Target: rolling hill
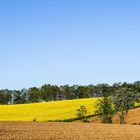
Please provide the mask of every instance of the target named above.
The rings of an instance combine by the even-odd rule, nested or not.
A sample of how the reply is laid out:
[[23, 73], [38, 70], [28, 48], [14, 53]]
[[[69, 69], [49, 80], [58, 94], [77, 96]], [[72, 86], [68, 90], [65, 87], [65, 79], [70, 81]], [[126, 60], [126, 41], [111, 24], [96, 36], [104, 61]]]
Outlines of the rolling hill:
[[[76, 118], [76, 110], [82, 105], [86, 106], [86, 109], [87, 107], [89, 113], [87, 114], [91, 115], [94, 114], [95, 109], [95, 103], [97, 102], [98, 98], [89, 98], [85, 99], [67, 100], [60, 101], [48, 102], [38, 103], [26, 104], [8, 105], [0, 105], [0, 121], [34, 121], [32, 120], [39, 121], [61, 121], [68, 120]], [[140, 124], [140, 108], [136, 108], [129, 111], [127, 118], [127, 123], [130, 124]], [[90, 119], [93, 120], [95, 123], [99, 121], [97, 121], [92, 118]], [[136, 104], [137, 107], [140, 104]]]
[[97, 98], [89, 98], [85, 99], [68, 100], [60, 101], [48, 102], [38, 103], [26, 104], [8, 105], [0, 105], [0, 121], [34, 121], [32, 120], [41, 121], [48, 121], [63, 120], [72, 119], [76, 117], [76, 110], [82, 105], [86, 106], [89, 112], [89, 115], [93, 113], [95, 109], [94, 105], [97, 100]]

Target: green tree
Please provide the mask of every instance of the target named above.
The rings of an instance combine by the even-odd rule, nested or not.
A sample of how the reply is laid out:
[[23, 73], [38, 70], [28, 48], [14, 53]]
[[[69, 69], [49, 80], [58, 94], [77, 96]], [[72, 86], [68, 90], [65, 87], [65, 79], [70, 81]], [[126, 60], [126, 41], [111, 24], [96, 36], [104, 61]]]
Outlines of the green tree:
[[133, 91], [132, 89], [124, 88], [122, 89], [121, 89], [117, 91], [116, 92], [114, 96], [114, 97], [113, 101], [115, 110], [117, 113], [119, 117], [119, 123], [121, 124], [125, 124], [126, 122], [126, 117], [130, 108], [131, 110], [134, 106], [135, 101], [139, 100], [138, 99], [138, 95], [137, 92]]
[[88, 86], [80, 86], [76, 89], [77, 97], [78, 98], [89, 98], [91, 93], [91, 88]]
[[3, 90], [0, 90], [0, 104], [10, 104], [12, 99], [12, 91], [11, 91], [7, 89]]
[[61, 99], [68, 100], [68, 99], [72, 99], [73, 98], [72, 89], [69, 85], [63, 85], [65, 86], [61, 86], [60, 89], [62, 94], [61, 95]]
[[12, 93], [13, 100], [12, 100], [14, 104], [21, 104], [28, 103], [28, 90], [27, 89], [24, 89], [20, 90], [13, 90]]
[[33, 87], [29, 89], [28, 92], [28, 101], [32, 103], [37, 102], [43, 101], [42, 100], [40, 90], [39, 88]]
[[84, 122], [88, 122], [87, 118], [88, 112], [86, 107], [84, 106], [79, 106], [81, 107], [77, 109], [76, 116]]
[[96, 105], [97, 109], [95, 112], [96, 115], [101, 119], [102, 123], [112, 123], [112, 119], [114, 114], [114, 111], [112, 103], [112, 97], [107, 94], [108, 93], [103, 93], [103, 97], [99, 99], [98, 100]]
[[59, 99], [60, 93], [60, 88], [59, 87], [55, 85], [49, 85], [51, 84], [46, 85], [46, 84], [42, 86], [40, 90], [43, 101], [54, 101]]

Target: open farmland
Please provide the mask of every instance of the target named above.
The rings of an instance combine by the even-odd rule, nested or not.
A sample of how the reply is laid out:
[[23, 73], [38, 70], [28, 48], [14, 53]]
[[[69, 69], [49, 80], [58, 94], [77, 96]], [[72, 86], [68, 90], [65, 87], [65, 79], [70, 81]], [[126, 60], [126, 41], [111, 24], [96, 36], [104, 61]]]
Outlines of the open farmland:
[[93, 113], [95, 109], [94, 107], [95, 103], [97, 100], [97, 98], [89, 98], [87, 99], [68, 100], [62, 101], [49, 102], [39, 103], [26, 104], [12, 105], [0, 105], [0, 121], [33, 121], [35, 118], [37, 122], [38, 121], [48, 121], [63, 120], [72, 119], [76, 117], [76, 109], [80, 107], [82, 105], [86, 106], [89, 112], [89, 115]]
[[88, 124], [82, 123], [67, 123], [41, 122], [0, 122], [0, 139], [5, 140], [10, 140], [8, 139], [15, 140], [28, 140], [32, 139], [37, 140], [64, 140], [140, 140], [140, 126], [138, 125], [118, 125], [100, 124], [96, 124], [92, 123]]
[[[8, 105], [0, 105], [0, 121], [34, 121], [32, 120], [41, 121], [62, 121], [76, 118], [76, 110], [82, 105], [86, 106], [86, 107], [88, 110], [88, 115], [93, 115], [96, 108], [95, 107], [95, 103], [97, 102], [98, 98], [89, 98], [85, 99], [67, 100], [60, 101], [48, 102], [38, 103], [26, 104]], [[133, 112], [135, 117], [138, 112], [140, 112], [140, 109], [137, 109], [138, 111], [133, 110], [131, 111], [130, 112], [130, 117], [133, 117], [133, 114], [132, 116]], [[137, 102], [136, 106], [140, 105]], [[129, 122], [131, 122], [132, 118]], [[139, 119], [136, 120], [139, 121]]]

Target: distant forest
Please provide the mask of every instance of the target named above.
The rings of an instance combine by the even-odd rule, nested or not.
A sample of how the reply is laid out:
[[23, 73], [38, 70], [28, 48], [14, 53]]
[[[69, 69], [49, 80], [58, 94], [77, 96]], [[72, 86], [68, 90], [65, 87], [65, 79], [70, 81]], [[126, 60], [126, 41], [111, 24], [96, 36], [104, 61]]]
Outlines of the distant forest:
[[124, 88], [128, 90], [131, 90], [133, 94], [138, 94], [140, 98], [140, 81], [136, 81], [138, 82], [130, 83], [115, 83], [112, 85], [111, 86], [105, 83], [96, 85], [87, 85], [83, 86], [79, 85], [75, 85], [71, 86], [67, 85], [61, 86], [46, 84], [40, 87], [41, 88], [33, 87], [28, 89], [16, 90], [10, 90], [6, 89], [0, 90], [0, 104], [23, 104], [27, 103], [44, 102], [61, 100], [78, 99], [83, 98], [87, 98], [102, 97], [103, 93], [107, 93], [111, 95], [115, 94], [115, 92]]

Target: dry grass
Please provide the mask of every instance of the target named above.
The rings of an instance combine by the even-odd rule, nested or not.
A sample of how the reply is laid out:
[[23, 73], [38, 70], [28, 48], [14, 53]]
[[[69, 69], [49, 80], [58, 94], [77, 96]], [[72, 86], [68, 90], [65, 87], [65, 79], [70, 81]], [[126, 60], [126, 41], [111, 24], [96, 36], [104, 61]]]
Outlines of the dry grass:
[[127, 118], [127, 123], [130, 124], [140, 124], [140, 108], [136, 108], [136, 109], [129, 110], [129, 112]]
[[140, 126], [138, 125], [113, 125], [97, 124], [91, 123], [87, 124], [83, 123], [64, 123], [44, 122], [0, 122], [0, 139], [3, 140], [32, 140], [30, 139], [37, 140], [140, 140]]

